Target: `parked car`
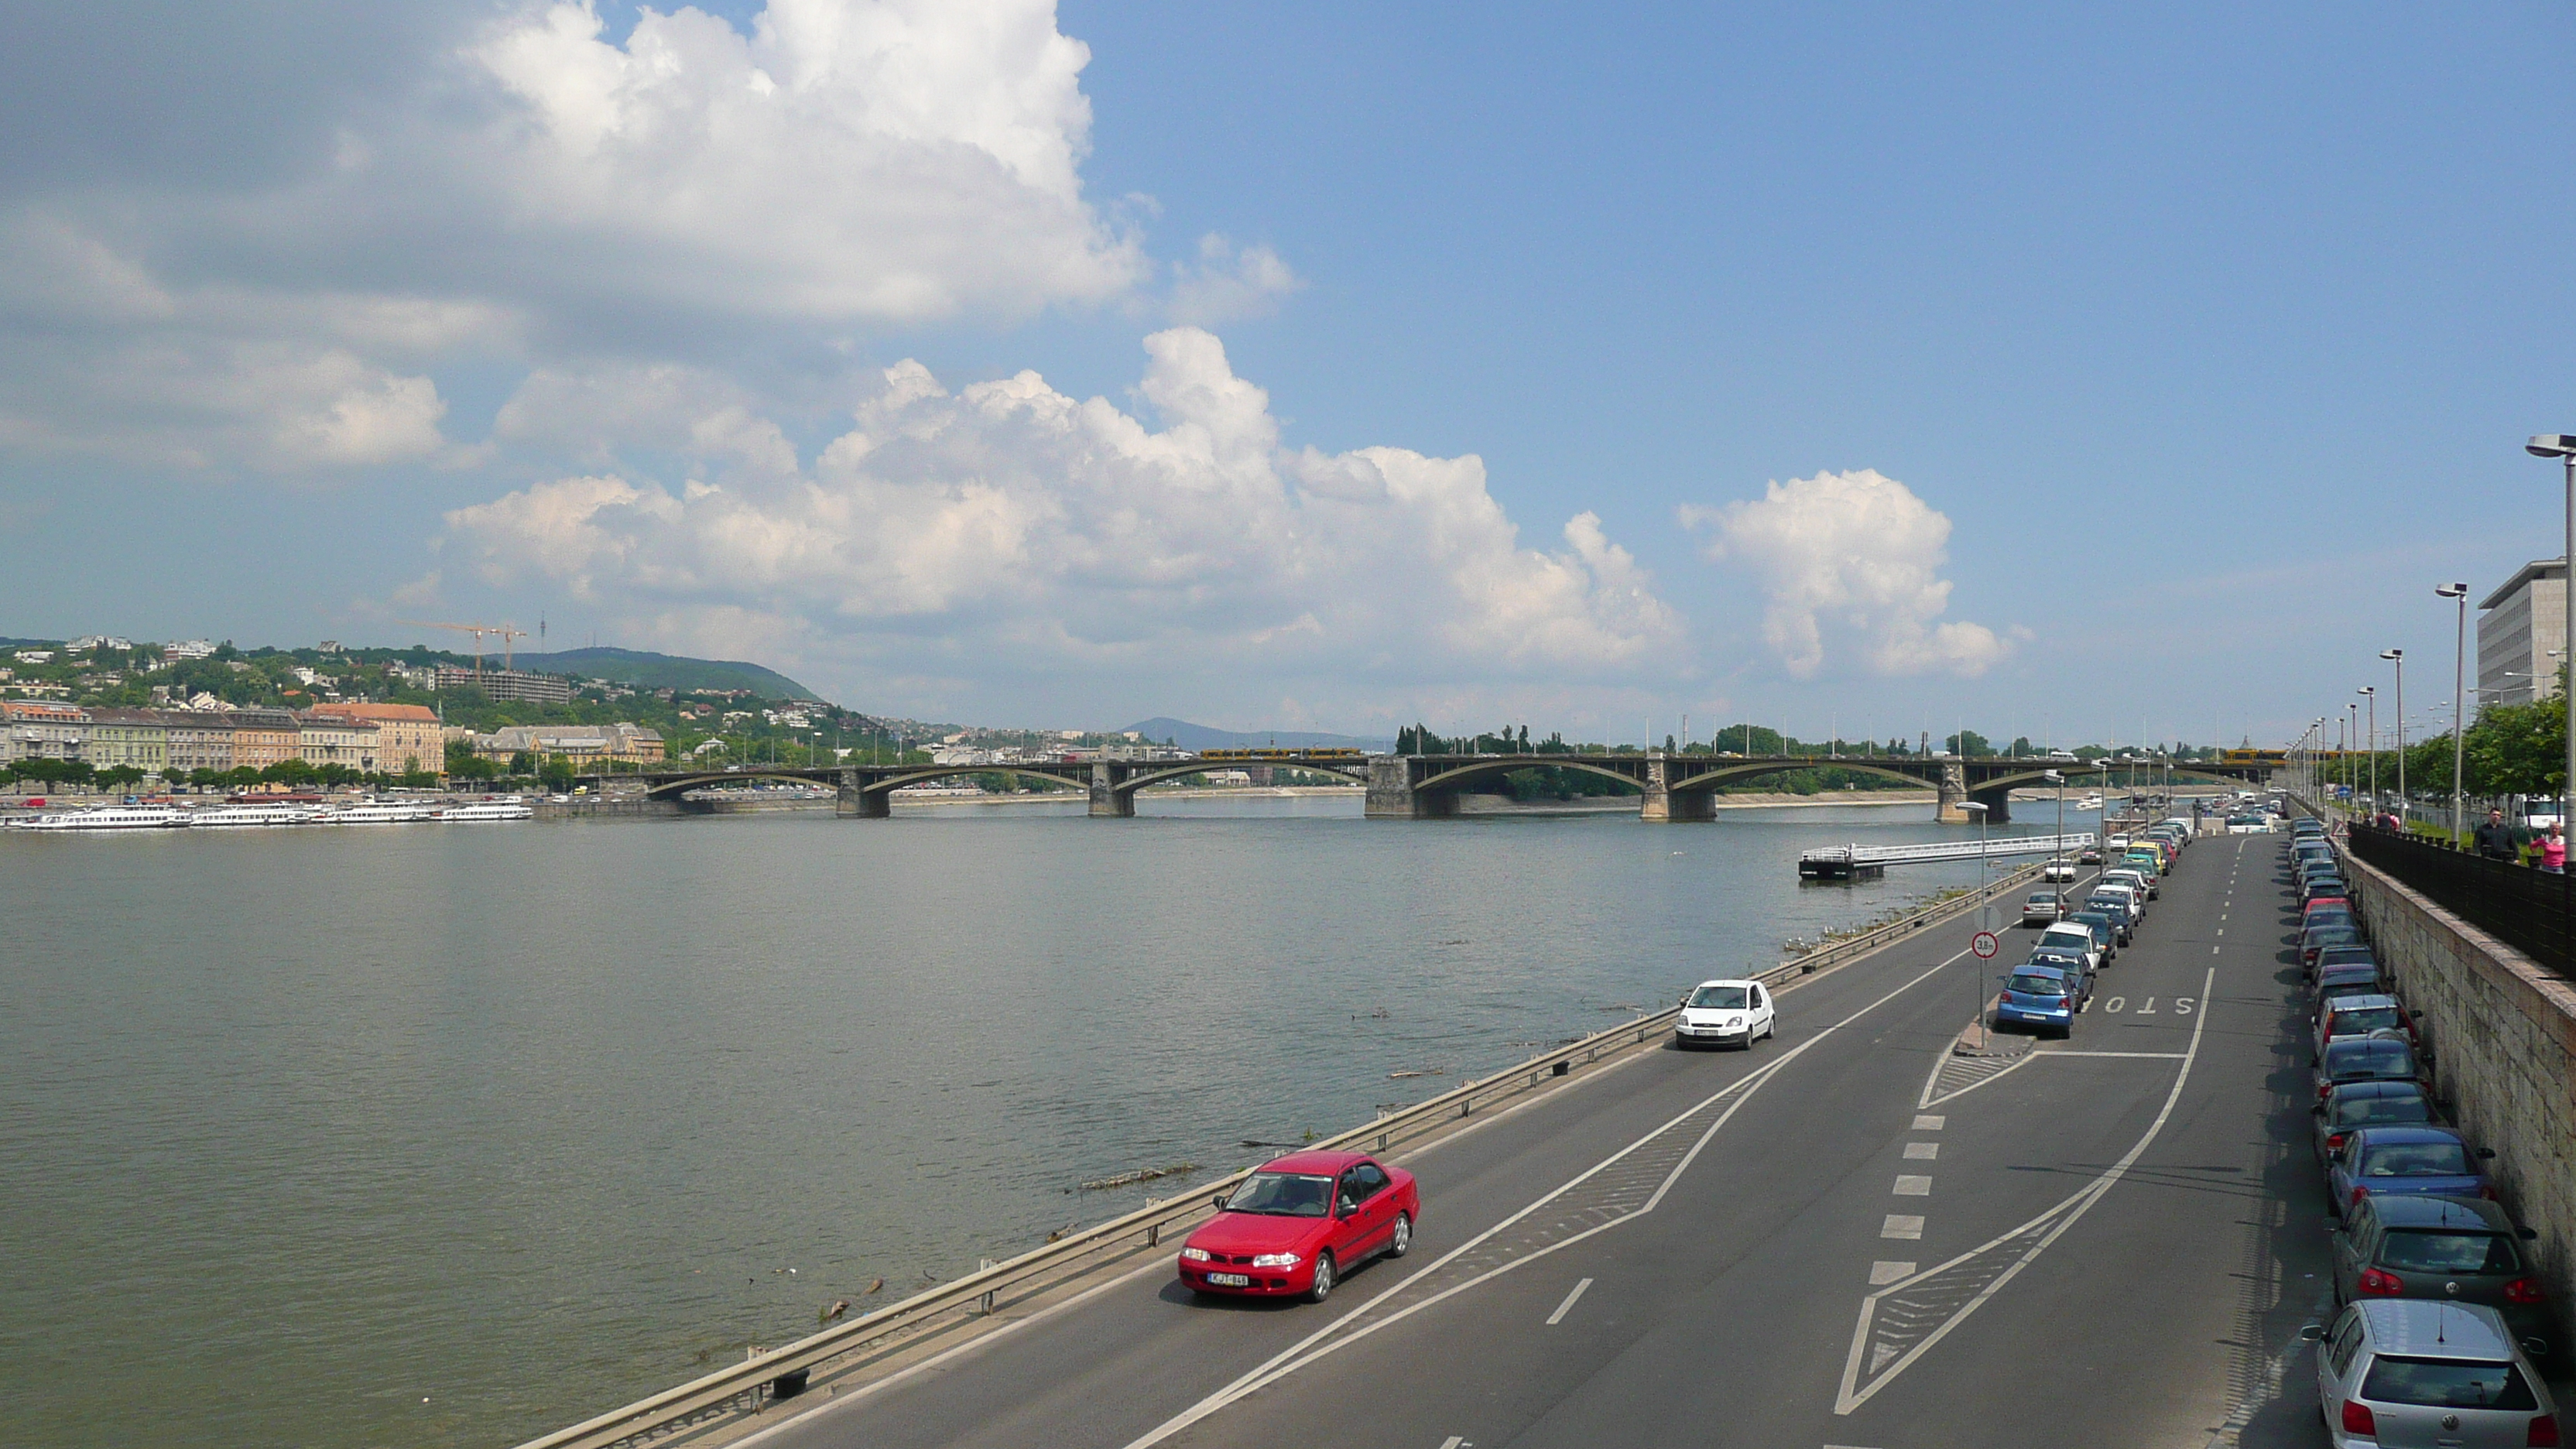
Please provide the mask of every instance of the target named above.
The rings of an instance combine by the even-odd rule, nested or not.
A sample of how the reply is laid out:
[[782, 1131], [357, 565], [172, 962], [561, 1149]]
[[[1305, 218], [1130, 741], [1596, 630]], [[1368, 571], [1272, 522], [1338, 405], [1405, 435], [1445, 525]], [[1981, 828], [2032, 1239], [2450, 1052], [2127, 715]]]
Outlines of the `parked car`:
[[2308, 901], [2328, 897], [2348, 899], [2348, 886], [2340, 876], [2320, 873], [2313, 873], [2305, 879], [2300, 889], [2300, 897], [2303, 907]]
[[2328, 945], [2358, 944], [2358, 933], [2349, 926], [2337, 923], [2328, 923], [2305, 928], [2300, 935], [2299, 958], [2303, 969], [2313, 967], [2320, 951]]
[[1177, 1258], [1182, 1283], [1196, 1292], [1261, 1296], [1303, 1296], [1316, 1303], [1324, 1302], [1342, 1276], [1376, 1255], [1400, 1257], [1409, 1251], [1420, 1212], [1419, 1189], [1412, 1174], [1362, 1154], [1318, 1151], [1289, 1154], [1255, 1170], [1227, 1199], [1221, 1210], [1189, 1235]]
[[2155, 875], [2125, 866], [2105, 870], [2100, 878], [2103, 884], [2126, 886], [2136, 892], [2142, 901], [2154, 899], [2159, 894]]
[[2068, 883], [2076, 880], [2077, 872], [2074, 862], [2053, 859], [2043, 864], [2042, 880], [2053, 883]]
[[2430, 1059], [2417, 1035], [2415, 1019], [2420, 1013], [2410, 1013], [2394, 996], [2383, 993], [2360, 993], [2323, 998], [2313, 1024], [2312, 1062], [2321, 1055], [2325, 1046], [2336, 1040], [2382, 1035], [2408, 1042], [2422, 1059]]
[[2366, 1195], [2432, 1195], [2490, 1198], [2494, 1192], [2479, 1164], [2494, 1157], [2492, 1149], [2472, 1149], [2457, 1130], [2441, 1126], [2390, 1125], [2358, 1128], [2349, 1134], [2343, 1147], [2329, 1156], [2327, 1171], [2328, 1210], [2341, 1216]]
[[2066, 904], [2057, 890], [2032, 891], [2025, 899], [2022, 909], [2022, 920], [2024, 925], [2040, 924], [2045, 925], [2053, 924], [2063, 918]]
[[2422, 1072], [2411, 1048], [2402, 1041], [2367, 1038], [2332, 1043], [2325, 1049], [2314, 1069], [2315, 1097], [2323, 1103], [2332, 1088], [2340, 1083], [2369, 1080], [2422, 1082]]
[[2322, 981], [2325, 972], [2337, 967], [2350, 965], [2368, 966], [2376, 973], [2378, 966], [2375, 949], [2365, 944], [2348, 944], [2322, 948], [2314, 970]]
[[2088, 974], [2097, 973], [2106, 960], [2103, 945], [2088, 926], [2069, 921], [2062, 921], [2046, 927], [2034, 948], [2034, 953], [2060, 952], [2077, 956], [2083, 963]]
[[2077, 856], [2078, 864], [2097, 865], [2103, 862], [2103, 849], [2099, 846], [2086, 846], [2079, 849]]
[[2498, 1203], [2481, 1199], [2434, 1196], [2366, 1196], [2356, 1205], [2331, 1243], [2337, 1303], [2361, 1298], [2403, 1298], [2483, 1305], [2496, 1311], [2529, 1357], [2536, 1362], [2548, 1358], [2552, 1328], [2546, 1290], [2520, 1243], [2537, 1239], [2534, 1230], [2516, 1227]]
[[2422, 1084], [2414, 1081], [2362, 1080], [2334, 1085], [2313, 1112], [2312, 1146], [2321, 1170], [2354, 1129], [2376, 1125], [2431, 1125], [2438, 1121]]
[[2041, 1033], [2053, 1032], [2060, 1036], [2071, 1036], [2073, 1019], [2078, 1009], [2067, 970], [2038, 963], [2028, 963], [2000, 979], [2005, 983], [1995, 1009], [1996, 1026], [2022, 1026]]
[[2376, 963], [2347, 963], [2318, 974], [2315, 995], [2319, 1007], [2332, 998], [2368, 994], [2391, 994], [2388, 984]]
[[2120, 927], [2111, 915], [2102, 911], [2087, 909], [2071, 913], [2066, 919], [2068, 923], [2083, 925], [2092, 931], [2102, 962], [2106, 965], [2116, 959], [2118, 947], [2124, 940]]
[[2090, 953], [2074, 947], [2057, 946], [2034, 950], [2024, 963], [2059, 970], [2069, 984], [2075, 1010], [2079, 1013], [2089, 1004], [2097, 964]]
[[1776, 1003], [1763, 984], [1746, 979], [1720, 979], [1700, 983], [1682, 1002], [1675, 1028], [1675, 1044], [1687, 1048], [1698, 1044], [1751, 1046], [1759, 1040], [1776, 1034]]
[[2347, 1305], [2324, 1331], [2316, 1362], [2321, 1411], [2336, 1449], [2399, 1444], [2490, 1446], [2558, 1445], [2561, 1438], [2553, 1400], [2535, 1368], [2521, 1352], [2504, 1320], [2490, 1307], [2401, 1298], [2364, 1298]]
[[2110, 919], [2115, 925], [2117, 943], [2121, 945], [2131, 944], [2134, 934], [2133, 899], [2126, 894], [2098, 890], [2084, 900], [2084, 910], [2078, 913], [2077, 920], [2088, 914], [2100, 914]]

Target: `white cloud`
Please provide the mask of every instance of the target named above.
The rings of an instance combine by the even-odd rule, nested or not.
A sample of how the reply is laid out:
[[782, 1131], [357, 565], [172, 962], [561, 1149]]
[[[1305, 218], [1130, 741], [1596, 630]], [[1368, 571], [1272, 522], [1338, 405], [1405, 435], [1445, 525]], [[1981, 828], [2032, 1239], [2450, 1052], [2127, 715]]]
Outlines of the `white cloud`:
[[773, 454], [734, 442], [760, 428], [721, 387], [671, 417], [665, 431], [694, 462], [680, 485], [623, 475], [564, 477], [450, 515], [449, 568], [475, 568], [492, 587], [547, 580], [635, 621], [716, 614], [768, 634], [732, 643], [843, 661], [872, 675], [1081, 676], [1130, 680], [1332, 678], [1344, 690], [1458, 680], [1624, 681], [1676, 667], [1682, 626], [1636, 561], [1585, 512], [1564, 524], [1561, 547], [1529, 548], [1486, 486], [1483, 462], [1378, 446], [1336, 455], [1283, 451], [1266, 393], [1233, 373], [1216, 336], [1181, 327], [1145, 339], [1150, 363], [1140, 389], [1160, 429], [1100, 398], [1076, 400], [1028, 372], [950, 392], [917, 363], [898, 364], [810, 465], [780, 470]]
[[1952, 522], [1899, 482], [1868, 469], [1768, 484], [1765, 496], [1713, 509], [1687, 506], [1678, 511], [1684, 526], [1714, 529], [1708, 556], [1740, 563], [1759, 575], [1768, 595], [1763, 635], [1795, 678], [1812, 678], [1826, 662], [1829, 638], [1855, 646], [1872, 672], [1895, 676], [1946, 673], [1974, 678], [2008, 655], [2012, 645], [1983, 624], [1945, 620], [1952, 584], [1940, 575]]
[[[744, 33], [696, 9], [643, 10], [623, 41], [611, 41], [592, 2], [520, 4], [465, 30], [428, 26], [441, 52], [394, 92], [324, 115], [288, 106], [307, 130], [300, 163], [191, 177], [28, 174], [0, 193], [0, 447], [100, 453], [163, 464], [295, 471], [446, 456], [433, 373], [443, 366], [552, 365], [564, 357], [725, 355], [746, 334], [804, 349], [877, 327], [1002, 320], [1128, 298], [1152, 271], [1135, 236], [1104, 221], [1082, 193], [1091, 111], [1079, 83], [1089, 50], [1057, 30], [1050, 0], [771, 0]], [[1209, 313], [1255, 306], [1288, 275], [1273, 254], [1259, 249], [1209, 260], [1196, 275]]]
[[1305, 285], [1271, 247], [1260, 245], [1238, 248], [1222, 234], [1210, 233], [1201, 239], [1198, 265], [1178, 264], [1169, 309], [1173, 321], [1202, 326], [1267, 315], [1286, 297]]

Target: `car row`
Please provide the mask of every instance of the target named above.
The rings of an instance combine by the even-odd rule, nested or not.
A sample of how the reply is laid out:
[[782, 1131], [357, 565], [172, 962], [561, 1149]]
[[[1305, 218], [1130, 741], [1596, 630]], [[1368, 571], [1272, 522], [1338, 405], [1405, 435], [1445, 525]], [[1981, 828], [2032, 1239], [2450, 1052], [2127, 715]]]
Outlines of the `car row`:
[[2036, 890], [2023, 902], [2022, 923], [2042, 927], [2024, 962], [2002, 975], [1993, 1017], [1996, 1027], [2020, 1027], [2037, 1033], [2071, 1037], [2075, 1019], [2089, 1007], [2098, 973], [2113, 962], [2121, 948], [2132, 943], [2163, 876], [2172, 868], [2192, 835], [2190, 821], [2167, 820], [2135, 836], [2113, 835], [2103, 845], [2104, 868], [2080, 894], [2074, 886]]
[[2528, 1247], [2535, 1234], [2511, 1221], [2485, 1168], [2495, 1155], [2443, 1120], [2427, 1069], [2420, 1016], [2392, 989], [2364, 936], [2331, 841], [2318, 821], [2296, 820], [2284, 853], [2288, 879], [2301, 893], [2290, 936], [2310, 995], [2314, 1151], [2325, 1174], [2335, 1317], [2307, 1331], [2316, 1342], [2320, 1413], [2338, 1449], [2397, 1444], [2556, 1446], [2561, 1443], [2555, 1409], [2536, 1363], [2551, 1352], [2548, 1296]]

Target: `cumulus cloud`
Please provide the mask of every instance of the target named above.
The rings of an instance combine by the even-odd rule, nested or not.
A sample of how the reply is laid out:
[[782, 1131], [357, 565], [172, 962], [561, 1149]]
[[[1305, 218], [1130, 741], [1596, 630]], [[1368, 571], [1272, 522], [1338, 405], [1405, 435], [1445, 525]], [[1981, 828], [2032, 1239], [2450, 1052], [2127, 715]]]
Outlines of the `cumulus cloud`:
[[1952, 584], [1941, 576], [1952, 522], [1899, 482], [1867, 469], [1768, 484], [1764, 497], [1713, 508], [1686, 506], [1679, 511], [1684, 526], [1712, 530], [1709, 557], [1740, 563], [1759, 576], [1769, 596], [1763, 622], [1765, 639], [1795, 678], [1812, 678], [1826, 662], [1829, 636], [1853, 645], [1873, 672], [1897, 676], [1944, 673], [1974, 678], [2008, 655], [2012, 644], [1981, 623], [1945, 620]]
[[1642, 567], [1585, 512], [1566, 522], [1555, 545], [1530, 548], [1488, 489], [1482, 462], [1377, 446], [1334, 455], [1285, 449], [1265, 391], [1234, 373], [1216, 336], [1186, 326], [1151, 335], [1140, 390], [1155, 420], [1057, 391], [1032, 371], [951, 391], [916, 362], [888, 369], [847, 430], [798, 467], [735, 441], [758, 428], [720, 388], [668, 426], [694, 464], [677, 483], [619, 474], [560, 477], [451, 514], [445, 557], [499, 587], [541, 578], [635, 620], [713, 613], [767, 630], [766, 647], [849, 653], [881, 671], [1163, 674], [1200, 669], [1276, 677], [1621, 679], [1677, 659], [1683, 630]]
[[[0, 444], [264, 468], [336, 468], [437, 455], [436, 368], [602, 355], [687, 356], [753, 333], [808, 347], [869, 328], [1002, 320], [1129, 297], [1154, 272], [1134, 235], [1103, 220], [1082, 192], [1091, 116], [1079, 83], [1089, 50], [1057, 30], [1050, 0], [771, 0], [743, 32], [696, 9], [642, 10], [628, 35], [613, 40], [593, 0], [559, 0], [400, 33], [436, 51], [420, 65], [381, 67], [393, 91], [328, 110], [280, 101], [302, 135], [260, 138], [262, 165], [178, 175], [166, 169], [0, 167]], [[1274, 254], [1221, 247], [1187, 270], [1181, 289], [1206, 316], [1243, 315], [1294, 280]], [[249, 137], [272, 127], [237, 96], [238, 113], [189, 120]]]
[[1227, 237], [1213, 233], [1201, 238], [1199, 262], [1177, 266], [1169, 311], [1174, 321], [1202, 326], [1267, 315], [1288, 295], [1303, 287], [1303, 282], [1271, 247], [1256, 245], [1238, 249]]

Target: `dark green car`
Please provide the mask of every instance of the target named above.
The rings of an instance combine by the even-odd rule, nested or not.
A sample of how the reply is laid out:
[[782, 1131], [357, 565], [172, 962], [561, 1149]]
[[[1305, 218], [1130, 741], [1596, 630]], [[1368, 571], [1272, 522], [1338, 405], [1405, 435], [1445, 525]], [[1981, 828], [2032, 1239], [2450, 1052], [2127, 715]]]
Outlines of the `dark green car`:
[[2349, 1209], [2344, 1229], [2331, 1235], [2337, 1302], [2376, 1297], [2419, 1299], [2483, 1305], [2496, 1309], [2531, 1357], [2546, 1356], [2551, 1325], [2542, 1283], [2522, 1243], [2537, 1236], [2529, 1229], [2517, 1229], [2497, 1203], [2475, 1198], [2373, 1194], [2362, 1198]]

